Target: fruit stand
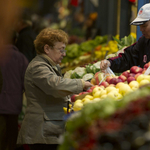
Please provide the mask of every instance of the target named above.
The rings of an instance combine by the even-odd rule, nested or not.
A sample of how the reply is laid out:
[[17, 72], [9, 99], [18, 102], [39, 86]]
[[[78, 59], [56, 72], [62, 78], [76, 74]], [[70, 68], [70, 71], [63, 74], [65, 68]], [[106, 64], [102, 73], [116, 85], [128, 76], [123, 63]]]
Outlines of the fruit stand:
[[[103, 73], [99, 68], [101, 60], [81, 66], [71, 70], [68, 70], [64, 75], [65, 78], [80, 78], [84, 80], [89, 80], [94, 86], [86, 91], [82, 92], [77, 95], [72, 95], [71, 99], [72, 103], [68, 108], [70, 109], [64, 108], [67, 117], [66, 124], [66, 130], [61, 144], [58, 150], [99, 150], [97, 149], [104, 150], [135, 150], [148, 149], [150, 146], [150, 136], [149, 127], [150, 109], [149, 100], [150, 96], [149, 92], [150, 88], [150, 76], [147, 70], [149, 70], [150, 62], [146, 64], [143, 68], [136, 66], [131, 67], [130, 70], [127, 70], [119, 74], [112, 74], [109, 72]], [[117, 41], [117, 45], [120, 49], [118, 47], [118, 52], [105, 56], [108, 58], [113, 56], [117, 56], [121, 52], [123, 52], [123, 48], [132, 44], [132, 39], [130, 36], [126, 36], [121, 40], [119, 40], [114, 37], [114, 40]]]
[[[64, 140], [58, 150], [68, 150], [72, 149], [81, 150], [95, 150], [100, 149], [104, 150], [106, 149], [119, 150], [117, 149], [139, 150], [142, 148], [148, 149], [150, 145], [149, 121], [150, 115], [150, 106], [149, 100], [150, 96], [149, 92], [150, 88], [150, 75], [145, 74], [150, 65], [150, 61], [149, 63], [145, 64], [144, 69], [137, 66], [133, 66], [130, 70], [125, 71], [118, 76], [112, 76], [110, 75], [99, 85], [96, 84], [87, 91], [79, 94], [72, 97], [72, 101], [74, 101], [73, 108], [74, 112], [70, 116], [66, 124], [66, 132], [64, 135]], [[97, 78], [98, 82], [105, 76], [99, 71], [94, 78]]]

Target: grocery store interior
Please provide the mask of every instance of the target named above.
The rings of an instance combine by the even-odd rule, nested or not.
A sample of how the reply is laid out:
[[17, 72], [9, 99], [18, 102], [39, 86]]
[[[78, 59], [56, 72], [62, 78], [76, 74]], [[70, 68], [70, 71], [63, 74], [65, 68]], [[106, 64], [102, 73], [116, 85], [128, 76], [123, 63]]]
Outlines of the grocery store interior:
[[[149, 100], [150, 96], [150, 73], [144, 74], [150, 65], [148, 61], [142, 68], [138, 66], [123, 72], [113, 72], [108, 66], [107, 75], [100, 68], [100, 64], [102, 60], [120, 56], [124, 53], [124, 49], [136, 43], [142, 35], [142, 33], [139, 26], [129, 24], [137, 17], [139, 9], [144, 5], [150, 2], [150, 0], [20, 0], [15, 0], [11, 1], [7, 0], [1, 2], [0, 17], [3, 20], [0, 24], [0, 58], [4, 58], [7, 54], [3, 47], [4, 45], [9, 43], [10, 37], [13, 33], [8, 30], [19, 20], [24, 12], [28, 15], [28, 18], [31, 23], [32, 29], [36, 36], [44, 29], [48, 27], [55, 29], [60, 29], [64, 31], [68, 34], [69, 40], [66, 46], [66, 55], [63, 59], [60, 65], [61, 71], [64, 78], [75, 79], [81, 79], [85, 81], [88, 81], [93, 84], [93, 90], [92, 88], [77, 94], [70, 95], [70, 104], [66, 107], [62, 108], [65, 114], [66, 128], [66, 133], [61, 136], [59, 150], [150, 150], [150, 104]], [[27, 104], [25, 93], [23, 93], [22, 103], [22, 107], [21, 111], [18, 115], [18, 132], [20, 129], [26, 112]], [[6, 149], [9, 150], [31, 150], [27, 143], [16, 145], [15, 149]], [[0, 93], [0, 105], [4, 104]], [[0, 107], [0, 114], [3, 114], [3, 108]], [[0, 144], [4, 141], [0, 135]], [[1, 134], [4, 130], [0, 128]], [[6, 150], [2, 148], [0, 145], [0, 150]], [[132, 79], [128, 78], [132, 75]], [[2, 121], [0, 115], [0, 123]], [[121, 80], [114, 80], [118, 78]]]

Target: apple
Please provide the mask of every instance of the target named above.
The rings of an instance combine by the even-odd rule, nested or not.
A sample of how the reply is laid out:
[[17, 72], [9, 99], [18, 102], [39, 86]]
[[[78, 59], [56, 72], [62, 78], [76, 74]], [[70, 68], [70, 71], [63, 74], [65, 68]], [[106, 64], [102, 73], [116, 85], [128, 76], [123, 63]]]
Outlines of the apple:
[[100, 72], [98, 72], [94, 75], [96, 82], [97, 86], [98, 85], [100, 81], [104, 78], [104, 73]]
[[71, 97], [71, 102], [75, 102], [77, 96], [80, 96], [76, 94], [73, 94]]
[[110, 80], [109, 84], [115, 84], [116, 83], [116, 79], [118, 79], [114, 77], [111, 79]]
[[90, 89], [87, 90], [88, 93], [90, 93], [94, 90], [90, 88]]
[[84, 105], [91, 102], [91, 100], [87, 98], [85, 98], [83, 102], [83, 106]]
[[139, 87], [139, 83], [136, 81], [131, 81], [129, 84], [129, 85], [133, 91], [137, 90]]
[[127, 78], [129, 76], [130, 72], [130, 70], [126, 70], [128, 71], [125, 71], [121, 74], [123, 75]]
[[107, 91], [106, 90], [102, 90], [100, 96], [101, 98], [102, 96], [107, 94]]
[[144, 70], [140, 67], [138, 66], [132, 66], [130, 69], [130, 73], [134, 73], [135, 74], [140, 73]]
[[109, 84], [110, 80], [114, 77], [111, 76], [107, 76], [106, 79], [106, 80]]
[[140, 88], [142, 86], [150, 83], [148, 79], [144, 79], [140, 81], [139, 84]]
[[137, 74], [133, 73], [129, 73], [129, 76], [127, 77], [133, 77]]
[[100, 98], [101, 92], [102, 91], [97, 91], [93, 94], [93, 98]]
[[106, 98], [107, 96], [108, 95], [104, 94], [99, 98], [102, 100]]
[[96, 79], [94, 78], [92, 78], [90, 82], [92, 83], [90, 84], [96, 85]]
[[115, 87], [118, 89], [119, 89], [119, 87], [124, 85], [126, 83], [122, 82], [118, 82], [120, 83], [117, 83]]
[[137, 74], [136, 73], [134, 77], [135, 77], [136, 80], [138, 76], [142, 74], [143, 73], [138, 73]]
[[125, 82], [127, 79], [127, 77], [122, 74], [117, 78], [120, 79], [123, 81], [121, 82]]
[[135, 81], [136, 80], [135, 77], [131, 76], [127, 78], [128, 85], [131, 81]]
[[130, 91], [131, 91], [131, 89], [129, 85], [122, 82], [122, 83], [118, 85], [119, 93], [123, 95], [123, 96]]
[[109, 85], [110, 84], [112, 84], [116, 85], [117, 83], [122, 82], [121, 78], [120, 80], [119, 77], [113, 77], [110, 81]]
[[98, 91], [100, 91], [104, 89], [102, 85], [102, 87], [98, 86], [97, 86], [93, 89], [92, 94], [93, 95]]
[[115, 100], [118, 100], [122, 98], [123, 96], [117, 91], [112, 91], [108, 93], [107, 96]]
[[95, 98], [91, 101], [93, 102], [97, 102], [101, 100], [101, 98]]
[[145, 79], [149, 80], [150, 83], [150, 75], [147, 75], [146, 74]]
[[115, 87], [106, 87], [105, 89], [107, 93], [107, 94], [112, 91], [117, 90], [115, 91], [120, 91]]
[[145, 64], [144, 67], [145, 68], [147, 69], [150, 65], [150, 62], [149, 62]]
[[142, 74], [138, 76], [136, 80], [140, 83], [144, 78], [145, 80], [145, 76], [147, 75]]
[[83, 105], [82, 101], [80, 102], [75, 102], [73, 106], [73, 110], [76, 111], [78, 111], [82, 109]]
[[104, 86], [105, 88], [110, 84], [106, 81], [103, 81], [100, 85]]
[[93, 96], [91, 95], [87, 95], [83, 98], [86, 98], [92, 100], [93, 100]]

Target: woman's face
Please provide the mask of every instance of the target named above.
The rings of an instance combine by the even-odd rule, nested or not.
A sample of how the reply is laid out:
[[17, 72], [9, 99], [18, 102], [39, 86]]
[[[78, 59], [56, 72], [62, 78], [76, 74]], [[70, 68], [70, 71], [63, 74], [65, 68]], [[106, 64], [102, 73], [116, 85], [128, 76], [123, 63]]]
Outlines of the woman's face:
[[65, 49], [66, 45], [62, 42], [57, 42], [53, 45], [55, 46], [51, 48], [50, 46], [49, 49], [46, 53], [56, 64], [60, 64], [64, 56], [66, 56], [66, 53]]
[[141, 25], [140, 26], [140, 30], [145, 37], [145, 38], [150, 39], [150, 21], [147, 21], [145, 24]]

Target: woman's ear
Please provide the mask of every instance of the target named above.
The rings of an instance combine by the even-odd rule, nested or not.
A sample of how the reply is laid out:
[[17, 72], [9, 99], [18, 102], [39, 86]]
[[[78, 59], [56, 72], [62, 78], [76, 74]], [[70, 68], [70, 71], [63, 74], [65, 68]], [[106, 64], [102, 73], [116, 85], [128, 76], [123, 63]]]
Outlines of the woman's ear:
[[50, 49], [49, 45], [46, 44], [44, 47], [44, 51], [47, 55], [49, 53], [49, 49]]

